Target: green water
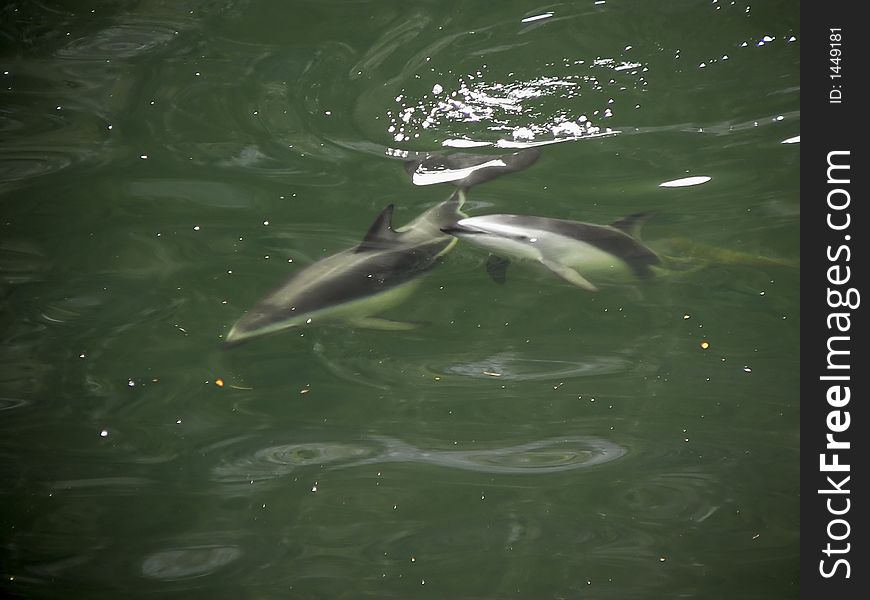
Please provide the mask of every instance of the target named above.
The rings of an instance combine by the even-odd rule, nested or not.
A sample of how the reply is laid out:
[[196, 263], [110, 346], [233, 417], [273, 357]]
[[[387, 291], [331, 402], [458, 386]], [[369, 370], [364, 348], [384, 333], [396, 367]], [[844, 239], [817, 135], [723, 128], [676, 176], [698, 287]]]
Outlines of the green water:
[[[0, 11], [0, 479], [0, 592], [18, 597], [339, 598], [793, 598], [798, 594], [799, 146], [799, 23], [797, 2], [584, 2], [537, 4], [526, 2], [263, 2], [7, 2]], [[458, 139], [482, 144], [477, 152], [540, 143], [541, 159], [530, 168], [471, 189], [467, 213], [523, 213], [606, 224], [633, 212], [654, 211], [643, 238], [664, 253], [677, 237], [705, 250], [681, 257], [689, 267], [646, 281], [614, 282], [594, 294], [574, 288], [531, 264], [514, 264], [502, 286], [486, 277], [486, 252], [460, 242], [406, 301], [383, 316], [421, 324], [411, 331], [381, 331], [316, 323], [222, 350], [222, 335], [260, 297], [305, 265], [357, 243], [381, 208], [394, 202], [398, 227], [451, 194], [450, 185], [414, 186], [393, 153], [454, 149]], [[706, 183], [683, 187], [659, 186], [685, 177], [710, 177]]]

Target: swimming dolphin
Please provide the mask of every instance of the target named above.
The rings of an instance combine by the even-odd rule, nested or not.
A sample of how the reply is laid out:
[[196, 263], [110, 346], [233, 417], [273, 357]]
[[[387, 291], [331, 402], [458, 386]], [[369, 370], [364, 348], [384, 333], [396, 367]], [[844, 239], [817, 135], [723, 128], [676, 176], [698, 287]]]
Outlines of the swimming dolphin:
[[[442, 231], [442, 227], [466, 216], [461, 211], [468, 187], [499, 175], [526, 168], [538, 154], [524, 151], [501, 157], [493, 157], [467, 165], [463, 168], [475, 167], [453, 181], [458, 187], [448, 199], [423, 213], [404, 226], [396, 229], [392, 226], [393, 204], [387, 206], [374, 221], [360, 244], [315, 262], [291, 277], [283, 284], [258, 302], [232, 326], [224, 342], [231, 344], [298, 325], [337, 319], [348, 321], [357, 326], [385, 329], [408, 329], [414, 325], [375, 317], [381, 312], [405, 299], [419, 280], [457, 243], [455, 237]], [[427, 156], [418, 160], [415, 169], [423, 165], [440, 164], [444, 159]], [[474, 173], [482, 168], [488, 169], [485, 178]], [[453, 159], [454, 164], [461, 163], [463, 159]]]
[[629, 271], [640, 277], [648, 277], [651, 272], [651, 267], [661, 262], [658, 256], [637, 238], [638, 230], [652, 214], [640, 212], [605, 226], [575, 221], [513, 214], [495, 214], [461, 219], [442, 228], [442, 231], [489, 250], [492, 254], [487, 264], [487, 270], [496, 281], [503, 282], [508, 262], [506, 256], [536, 261], [567, 282], [591, 292], [598, 289], [577, 270], [606, 272]]
[[437, 258], [450, 250], [456, 240], [440, 232], [439, 225], [458, 215], [465, 198], [464, 190], [457, 190], [449, 200], [424, 213], [404, 227], [394, 230], [392, 226], [393, 205], [389, 205], [380, 213], [359, 245], [320, 260], [291, 277], [287, 282], [259, 301], [232, 327], [225, 340], [231, 343], [320, 319], [348, 318], [358, 325], [376, 328], [396, 329], [407, 328], [404, 324], [371, 316], [399, 302], [411, 291], [410, 284], [434, 266]]

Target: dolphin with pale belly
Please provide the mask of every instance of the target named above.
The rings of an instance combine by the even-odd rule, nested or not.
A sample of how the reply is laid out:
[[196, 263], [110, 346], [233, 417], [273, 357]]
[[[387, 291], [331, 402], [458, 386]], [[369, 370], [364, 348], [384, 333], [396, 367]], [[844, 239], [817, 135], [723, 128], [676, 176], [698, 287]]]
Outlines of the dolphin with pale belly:
[[372, 316], [398, 303], [412, 291], [412, 284], [435, 265], [438, 258], [452, 248], [457, 239], [440, 232], [439, 225], [462, 214], [460, 210], [465, 198], [465, 191], [457, 190], [451, 198], [426, 212], [404, 227], [394, 230], [392, 226], [393, 205], [389, 205], [380, 213], [359, 245], [320, 260], [292, 276], [287, 282], [259, 301], [232, 327], [226, 338], [228, 344], [314, 321], [343, 319], [359, 326], [384, 329], [406, 329], [412, 325], [379, 318]]
[[300, 325], [340, 320], [360, 327], [397, 330], [413, 328], [413, 324], [384, 319], [376, 315], [404, 300], [418, 283], [456, 243], [456, 237], [442, 231], [443, 227], [466, 216], [461, 211], [468, 187], [498, 176], [525, 168], [537, 159], [538, 152], [526, 150], [499, 157], [454, 156], [446, 159], [437, 155], [427, 155], [408, 163], [408, 173], [437, 173], [442, 181], [452, 181], [457, 188], [449, 198], [421, 214], [404, 226], [395, 229], [392, 224], [394, 205], [385, 207], [371, 225], [360, 244], [317, 261], [292, 276], [282, 285], [260, 300], [232, 326], [224, 341], [230, 345], [244, 340]]
[[494, 214], [461, 219], [442, 228], [444, 232], [488, 250], [492, 253], [487, 264], [487, 271], [496, 281], [503, 282], [509, 257], [536, 261], [562, 279], [585, 290], [594, 291], [599, 289], [580, 272], [614, 273], [622, 271], [644, 278], [651, 274], [651, 268], [661, 262], [656, 254], [639, 240], [637, 235], [641, 226], [651, 216], [648, 212], [629, 216], [606, 226], [576, 221], [512, 214]]

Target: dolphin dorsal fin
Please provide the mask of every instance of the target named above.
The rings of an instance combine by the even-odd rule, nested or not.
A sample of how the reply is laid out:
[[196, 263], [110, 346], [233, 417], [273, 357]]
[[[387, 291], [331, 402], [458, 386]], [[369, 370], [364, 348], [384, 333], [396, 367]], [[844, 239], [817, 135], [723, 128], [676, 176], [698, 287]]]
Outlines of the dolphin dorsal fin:
[[361, 242], [357, 248], [356, 252], [365, 251], [375, 249], [381, 249], [395, 243], [398, 235], [392, 228], [392, 218], [394, 209], [394, 205], [390, 204], [381, 211], [372, 224]]
[[623, 232], [635, 238], [639, 238], [640, 228], [656, 213], [650, 212], [642, 212], [633, 214], [618, 220], [610, 224], [610, 226]]

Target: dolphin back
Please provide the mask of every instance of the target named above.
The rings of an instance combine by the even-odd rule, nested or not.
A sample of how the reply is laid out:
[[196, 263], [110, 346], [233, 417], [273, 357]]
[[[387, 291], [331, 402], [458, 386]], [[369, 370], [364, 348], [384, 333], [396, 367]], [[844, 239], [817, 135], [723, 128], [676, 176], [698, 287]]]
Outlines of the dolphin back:
[[638, 234], [640, 229], [652, 213], [640, 213], [620, 220], [608, 226], [567, 220], [547, 219], [543, 229], [589, 244], [621, 260], [638, 276], [645, 278], [651, 275], [650, 268], [661, 263], [657, 254], [639, 240]]

